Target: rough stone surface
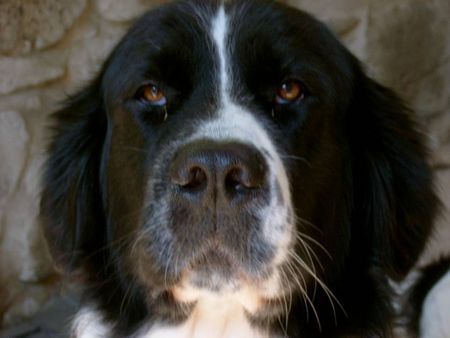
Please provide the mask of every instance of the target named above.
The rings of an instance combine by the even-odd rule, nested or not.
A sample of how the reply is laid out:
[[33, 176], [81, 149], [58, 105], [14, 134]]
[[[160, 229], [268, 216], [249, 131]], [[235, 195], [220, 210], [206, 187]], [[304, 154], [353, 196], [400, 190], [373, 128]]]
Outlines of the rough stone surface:
[[1, 161], [0, 170], [0, 214], [1, 216], [2, 206], [6, 198], [16, 187], [19, 178], [22, 172], [27, 153], [27, 143], [29, 139], [29, 136], [25, 126], [25, 122], [20, 114], [16, 112], [0, 112], [0, 157]]
[[448, 108], [450, 76], [449, 68], [450, 56], [450, 41], [448, 33], [450, 29], [450, 4], [449, 0], [419, 1], [410, 0], [400, 2], [392, 1], [390, 5], [380, 1], [370, 7], [367, 40], [367, 62], [378, 79], [398, 92], [414, 107], [419, 115], [434, 114]]
[[[0, 325], [15, 323], [33, 315], [48, 297], [53, 287], [47, 283], [53, 272], [51, 261], [37, 220], [43, 148], [48, 135], [46, 130], [48, 114], [58, 108], [58, 103], [92, 77], [100, 67], [101, 63], [133, 20], [150, 8], [168, 0], [0, 0], [0, 225]], [[438, 223], [438, 230], [423, 260], [430, 261], [450, 248], [450, 124], [450, 17], [450, 1], [443, 0], [285, 0], [290, 3], [312, 12], [326, 23], [353, 53], [361, 59], [371, 74], [381, 82], [395, 89], [412, 107], [428, 135], [440, 195], [446, 207]]]
[[127, 1], [119, 0], [97, 0], [99, 10], [106, 19], [114, 21], [129, 21], [139, 16], [151, 7], [168, 1], [166, 0], [131, 0]]
[[0, 94], [7, 94], [16, 90], [45, 83], [59, 78], [64, 75], [64, 68], [52, 64], [48, 61], [41, 60], [34, 58], [18, 58], [6, 57], [4, 58], [0, 58], [0, 74], [3, 74], [0, 78]]
[[118, 36], [122, 36], [123, 30], [120, 28], [114, 27], [106, 27], [102, 28], [102, 31], [89, 32], [86, 34], [92, 34], [91, 39], [82, 39], [76, 43], [69, 57], [68, 64], [68, 75], [73, 83], [83, 83], [91, 79], [98, 71], [103, 61], [116, 44]]
[[79, 17], [86, 5], [86, 0], [41, 0], [37, 1], [21, 0], [2, 0], [0, 3], [0, 53], [9, 55], [28, 52], [34, 49], [41, 49], [49, 46], [59, 41], [73, 24], [75, 20]]

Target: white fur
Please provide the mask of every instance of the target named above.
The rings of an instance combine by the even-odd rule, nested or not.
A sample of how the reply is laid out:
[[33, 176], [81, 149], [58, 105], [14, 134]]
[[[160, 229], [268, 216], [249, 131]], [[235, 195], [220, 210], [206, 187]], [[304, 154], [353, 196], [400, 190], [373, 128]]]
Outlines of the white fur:
[[[223, 295], [219, 296], [205, 293], [197, 303], [195, 308], [188, 320], [179, 325], [166, 325], [159, 323], [155, 324], [148, 328], [144, 327], [137, 333], [129, 338], [137, 338], [270, 338], [269, 333], [260, 330], [251, 326], [246, 317], [242, 302], [251, 302], [251, 299], [245, 300], [239, 299], [239, 295]], [[90, 308], [87, 308], [80, 311], [74, 322], [72, 331], [75, 338], [110, 338], [112, 333], [111, 326], [105, 323], [98, 312]]]
[[72, 326], [72, 333], [75, 338], [105, 338], [111, 336], [111, 327], [104, 322], [100, 314], [96, 310], [92, 308], [87, 307], [78, 312]]
[[426, 338], [446, 338], [450, 337], [450, 292], [449, 294], [450, 286], [450, 272], [448, 272], [431, 291], [426, 298], [423, 309], [423, 313], [420, 325], [421, 337]]
[[[234, 140], [252, 145], [263, 153], [268, 153], [271, 158], [267, 158], [271, 179], [271, 185], [273, 193], [270, 205], [263, 207], [260, 213], [260, 218], [263, 222], [263, 236], [278, 249], [275, 259], [273, 264], [279, 264], [286, 259], [288, 247], [291, 243], [293, 235], [291, 196], [287, 174], [278, 152], [269, 135], [263, 126], [248, 109], [233, 102], [231, 95], [233, 81], [231, 68], [229, 62], [230, 47], [226, 44], [228, 37], [228, 18], [222, 6], [212, 22], [212, 38], [216, 46], [219, 55], [220, 67], [219, 74], [220, 78], [219, 85], [220, 103], [216, 118], [201, 124], [191, 140], [206, 138], [217, 140]], [[276, 185], [280, 187], [284, 205], [280, 204], [275, 193]]]
[[176, 326], [165, 327], [161, 325], [155, 326], [142, 336], [144, 338], [238, 338], [269, 338], [268, 333], [260, 331], [250, 325], [247, 319], [243, 308], [240, 302], [233, 297], [229, 298], [225, 296], [218, 297], [213, 295], [199, 300], [190, 318], [182, 325]]

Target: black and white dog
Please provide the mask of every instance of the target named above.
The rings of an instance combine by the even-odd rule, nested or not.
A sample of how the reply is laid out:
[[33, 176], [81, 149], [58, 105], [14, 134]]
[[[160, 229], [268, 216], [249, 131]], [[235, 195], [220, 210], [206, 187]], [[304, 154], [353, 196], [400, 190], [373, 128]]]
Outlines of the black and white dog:
[[424, 145], [408, 110], [392, 92], [367, 78], [358, 62], [321, 23], [302, 12], [271, 1], [241, 0], [219, 1], [192, 0], [171, 3], [147, 13], [122, 40], [106, 62], [98, 77], [55, 114], [55, 127], [47, 163], [42, 200], [43, 223], [55, 258], [70, 271], [84, 276], [85, 304], [73, 323], [74, 338], [111, 337], [159, 338], [272, 337], [391, 337], [395, 322], [394, 281], [401, 281], [413, 267], [430, 234], [438, 203]]

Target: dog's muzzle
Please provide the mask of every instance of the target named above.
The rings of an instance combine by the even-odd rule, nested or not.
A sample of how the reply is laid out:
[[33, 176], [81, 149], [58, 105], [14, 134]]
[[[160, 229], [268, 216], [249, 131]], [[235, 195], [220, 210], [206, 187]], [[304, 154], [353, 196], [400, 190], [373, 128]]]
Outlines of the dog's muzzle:
[[236, 279], [241, 275], [247, 275], [246, 270], [251, 270], [252, 261], [268, 261], [268, 253], [257, 252], [257, 246], [261, 245], [260, 241], [262, 220], [258, 219], [258, 210], [269, 203], [270, 193], [268, 166], [264, 156], [253, 146], [237, 142], [221, 142], [209, 140], [199, 140], [182, 146], [175, 154], [170, 164], [169, 177], [171, 188], [171, 205], [178, 222], [171, 224], [179, 246], [184, 247], [184, 252], [193, 253], [189, 268], [189, 273], [195, 272], [195, 284], [204, 287], [211, 282], [211, 274], [220, 276], [222, 280]]

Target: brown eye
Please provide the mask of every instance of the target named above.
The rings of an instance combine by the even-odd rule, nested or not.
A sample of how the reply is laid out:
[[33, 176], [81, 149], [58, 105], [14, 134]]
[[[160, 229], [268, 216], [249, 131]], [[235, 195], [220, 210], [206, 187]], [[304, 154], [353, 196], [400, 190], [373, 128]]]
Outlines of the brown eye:
[[150, 84], [151, 85], [146, 85], [141, 88], [139, 95], [139, 99], [140, 99], [149, 103], [153, 105], [162, 106], [166, 104], [167, 102], [166, 98], [162, 90], [156, 85]]
[[277, 103], [282, 104], [286, 104], [294, 102], [299, 100], [303, 98], [304, 96], [304, 92], [301, 83], [297, 81], [293, 80], [290, 80], [285, 82], [278, 88], [276, 99]]

